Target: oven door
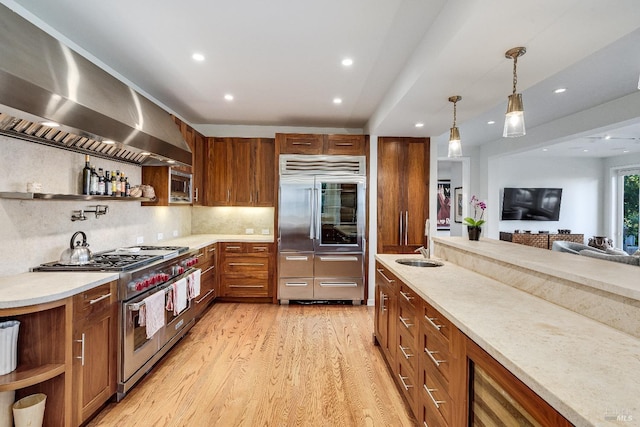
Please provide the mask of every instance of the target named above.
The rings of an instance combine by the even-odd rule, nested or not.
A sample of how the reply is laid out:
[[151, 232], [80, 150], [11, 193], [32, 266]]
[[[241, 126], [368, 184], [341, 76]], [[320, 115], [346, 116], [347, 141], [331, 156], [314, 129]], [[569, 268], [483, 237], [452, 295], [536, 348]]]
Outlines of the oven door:
[[139, 308], [143, 300], [155, 292], [165, 292], [162, 290], [155, 288], [132, 299], [122, 303], [123, 345], [121, 350], [122, 364], [121, 362], [122, 375], [121, 382], [124, 383], [134, 375], [147, 361], [151, 359], [158, 350], [160, 346], [160, 337], [164, 331], [161, 330], [156, 333], [148, 340], [146, 336], [146, 326], [139, 326]]
[[[186, 297], [186, 306], [179, 313], [174, 315], [174, 311], [168, 310], [165, 311], [165, 326], [162, 331], [159, 331], [160, 339], [160, 347], [162, 347], [171, 341], [175, 336], [180, 335], [183, 329], [188, 326], [194, 318], [194, 311], [192, 305], [193, 299]], [[186, 272], [165, 285], [162, 285], [162, 291], [165, 292], [165, 307], [167, 307], [168, 299], [173, 297], [173, 292], [168, 289], [174, 287], [186, 286], [187, 278], [197, 269], [191, 269]]]

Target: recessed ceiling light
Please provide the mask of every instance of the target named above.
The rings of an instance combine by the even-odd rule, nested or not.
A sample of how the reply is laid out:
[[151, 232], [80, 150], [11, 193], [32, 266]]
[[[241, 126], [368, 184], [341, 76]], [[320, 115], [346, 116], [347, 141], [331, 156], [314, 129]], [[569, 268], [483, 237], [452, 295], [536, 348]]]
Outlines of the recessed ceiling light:
[[351, 58], [347, 58], [343, 59], [342, 62], [341, 62], [343, 66], [348, 67], [352, 65], [353, 65], [353, 60]]
[[415, 124], [416, 129], [417, 128], [421, 128], [424, 127], [424, 123], [419, 122]]
[[549, 150], [547, 148], [543, 148], [542, 150], [543, 152], [547, 152]]
[[631, 151], [629, 150], [623, 150], [623, 153], [628, 153]]
[[336, 104], [340, 104], [342, 103], [342, 99], [337, 97], [333, 99], [333, 103]]
[[611, 136], [609, 135], [607, 135], [603, 138], [606, 140], [610, 140], [611, 138]]
[[495, 123], [495, 121], [491, 120], [486, 123], [490, 125], [496, 124]]
[[566, 88], [558, 88], [554, 90], [554, 93], [558, 94], [560, 93], [564, 93], [566, 90]]
[[230, 94], [225, 94], [224, 97], [224, 99], [228, 101], [232, 101], [234, 98], [234, 96]]
[[585, 153], [590, 151], [588, 149], [584, 149], [583, 152], [585, 152]]
[[60, 126], [61, 125], [56, 122], [51, 121], [47, 121], [39, 123], [44, 126], [55, 128]]
[[201, 62], [205, 60], [205, 56], [203, 54], [199, 53], [195, 53], [192, 55], [192, 59], [196, 61]]

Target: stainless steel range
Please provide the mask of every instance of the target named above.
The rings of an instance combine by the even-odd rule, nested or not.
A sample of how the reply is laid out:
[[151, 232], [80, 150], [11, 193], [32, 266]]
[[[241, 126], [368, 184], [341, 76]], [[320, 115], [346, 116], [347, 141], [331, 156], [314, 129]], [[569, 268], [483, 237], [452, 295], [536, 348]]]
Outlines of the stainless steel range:
[[118, 361], [118, 387], [117, 400], [120, 401], [125, 395], [164, 354], [193, 326], [195, 319], [190, 299], [184, 309], [177, 313], [169, 310], [165, 310], [165, 325], [148, 339], [146, 328], [140, 325], [140, 310], [146, 298], [162, 291], [168, 299], [172, 287], [181, 280], [197, 272], [197, 250], [189, 251], [189, 247], [163, 246], [143, 246], [118, 249], [95, 254], [88, 264], [68, 266], [57, 262], [46, 263], [34, 268], [33, 271], [110, 271], [119, 272], [118, 287], [119, 314]]

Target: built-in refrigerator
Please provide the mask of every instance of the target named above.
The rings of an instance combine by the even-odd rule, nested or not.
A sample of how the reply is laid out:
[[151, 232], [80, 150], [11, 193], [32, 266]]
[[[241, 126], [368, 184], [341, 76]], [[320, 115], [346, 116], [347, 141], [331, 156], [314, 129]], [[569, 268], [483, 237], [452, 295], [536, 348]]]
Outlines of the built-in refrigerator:
[[364, 297], [365, 214], [366, 180], [363, 156], [320, 156], [282, 155], [280, 161], [280, 180], [278, 214], [278, 255], [279, 263], [278, 298], [282, 304], [293, 300], [350, 300], [355, 304], [360, 304]]

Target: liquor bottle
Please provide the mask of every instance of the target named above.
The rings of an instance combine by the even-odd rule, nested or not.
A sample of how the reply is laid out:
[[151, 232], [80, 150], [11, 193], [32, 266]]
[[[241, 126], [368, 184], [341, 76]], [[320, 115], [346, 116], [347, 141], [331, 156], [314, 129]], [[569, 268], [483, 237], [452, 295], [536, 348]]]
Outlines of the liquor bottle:
[[124, 197], [126, 196], [125, 179], [125, 174], [123, 173], [121, 173], [120, 178], [120, 193], [122, 197]]
[[105, 195], [110, 196], [112, 196], [112, 191], [111, 178], [110, 171], [106, 171], [105, 180]]
[[111, 172], [111, 195], [114, 197], [120, 197], [120, 195], [118, 191], [118, 186], [116, 182], [116, 173], [120, 173], [120, 171], [115, 171], [117, 172]]
[[92, 195], [96, 195], [98, 190], [98, 176], [95, 169], [95, 165], [91, 167], [90, 189], [90, 194]]
[[85, 165], [82, 171], [82, 194], [86, 195], [90, 195], [91, 176], [90, 159], [90, 155], [85, 155]]
[[104, 173], [102, 168], [99, 168], [98, 177], [98, 189], [97, 194], [100, 195], [105, 195], [105, 186]]
[[114, 195], [117, 197], [121, 197], [120, 177], [120, 171], [116, 169], [116, 173], [114, 181]]
[[130, 198], [131, 194], [130, 190], [131, 190], [129, 181], [127, 176], [125, 179], [125, 196]]

